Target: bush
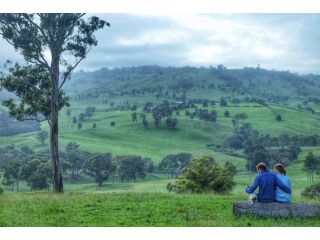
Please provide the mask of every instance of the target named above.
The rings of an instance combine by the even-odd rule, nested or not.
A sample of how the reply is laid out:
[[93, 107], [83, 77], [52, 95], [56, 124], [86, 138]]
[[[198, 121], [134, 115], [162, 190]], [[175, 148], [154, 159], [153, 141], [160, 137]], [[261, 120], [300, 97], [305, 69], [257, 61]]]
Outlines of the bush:
[[0, 194], [1, 196], [4, 192], [3, 188], [0, 187]]
[[279, 114], [277, 115], [276, 116], [276, 120], [278, 121], [282, 121], [282, 118], [280, 114]]
[[117, 124], [115, 122], [111, 122], [110, 125], [111, 126], [115, 126]]
[[312, 198], [320, 198], [320, 183], [319, 183], [312, 185], [306, 188], [305, 189], [302, 193], [301, 195], [305, 197]]
[[213, 158], [207, 157], [201, 157], [190, 160], [190, 167], [183, 168], [183, 176], [179, 177], [177, 181], [173, 184], [168, 184], [166, 188], [170, 191], [173, 191], [177, 193], [183, 193], [187, 192], [196, 193], [204, 193], [211, 192], [220, 194], [229, 193], [232, 189], [235, 184], [233, 180], [233, 175], [229, 171], [224, 168], [219, 167], [216, 163]]

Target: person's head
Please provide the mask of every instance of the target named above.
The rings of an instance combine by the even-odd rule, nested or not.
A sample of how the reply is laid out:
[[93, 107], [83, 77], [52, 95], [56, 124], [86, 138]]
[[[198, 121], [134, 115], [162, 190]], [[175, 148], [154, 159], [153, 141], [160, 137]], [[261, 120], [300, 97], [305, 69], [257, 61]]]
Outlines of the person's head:
[[257, 171], [260, 172], [268, 170], [267, 169], [267, 165], [264, 163], [263, 162], [259, 163], [256, 167]]
[[273, 169], [275, 174], [280, 174], [278, 173], [285, 175], [286, 175], [286, 171], [284, 167], [281, 163], [278, 163], [274, 165], [274, 169]]

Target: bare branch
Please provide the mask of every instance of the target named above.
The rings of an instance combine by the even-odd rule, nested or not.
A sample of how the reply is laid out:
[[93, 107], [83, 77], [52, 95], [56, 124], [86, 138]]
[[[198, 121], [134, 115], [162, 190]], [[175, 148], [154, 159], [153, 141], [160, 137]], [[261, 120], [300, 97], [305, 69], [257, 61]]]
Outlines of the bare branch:
[[86, 58], [84, 57], [83, 57], [81, 58], [71, 67], [64, 73], [64, 77], [62, 82], [58, 89], [60, 90], [58, 91], [60, 91], [65, 82], [70, 75], [73, 69], [74, 70], [80, 62], [84, 59]]
[[36, 116], [35, 115], [32, 119], [32, 117], [28, 118], [23, 118], [20, 120], [25, 121], [29, 121], [27, 120], [32, 121], [36, 121], [40, 123], [44, 121], [48, 121], [46, 120], [50, 121], [49, 120], [48, 118], [40, 119]]

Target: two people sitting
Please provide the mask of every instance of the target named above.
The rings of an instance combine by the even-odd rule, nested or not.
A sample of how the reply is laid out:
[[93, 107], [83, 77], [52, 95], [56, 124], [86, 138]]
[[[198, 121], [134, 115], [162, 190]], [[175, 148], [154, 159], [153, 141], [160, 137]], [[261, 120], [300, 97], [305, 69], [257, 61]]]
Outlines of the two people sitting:
[[[283, 203], [290, 203], [291, 199], [291, 186], [290, 179], [286, 175], [286, 170], [282, 164], [278, 163], [274, 165], [274, 173], [268, 172], [266, 164], [260, 162], [257, 166], [258, 175], [256, 176], [252, 186], [248, 186], [245, 190], [252, 202], [256, 200], [260, 202], [271, 202], [275, 201]], [[259, 191], [257, 195], [254, 194], [255, 190], [259, 187]]]

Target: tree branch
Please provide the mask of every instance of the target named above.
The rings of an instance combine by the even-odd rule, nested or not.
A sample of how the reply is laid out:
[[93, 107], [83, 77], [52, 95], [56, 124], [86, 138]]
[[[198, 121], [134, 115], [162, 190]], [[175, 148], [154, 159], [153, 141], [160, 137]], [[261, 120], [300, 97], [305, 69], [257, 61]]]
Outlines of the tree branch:
[[[38, 29], [40, 32], [42, 36], [47, 42], [48, 44], [49, 42], [49, 40], [42, 28], [31, 19], [28, 14], [22, 14], [22, 16], [24, 16], [28, 22]], [[42, 17], [38, 14], [35, 15], [39, 16], [40, 18]]]
[[71, 67], [64, 73], [64, 77], [62, 82], [58, 89], [60, 91], [66, 80], [70, 75], [73, 69], [74, 70], [77, 66], [85, 57], [83, 57], [81, 58]]
[[48, 118], [40, 119], [36, 116], [35, 115], [32, 119], [32, 117], [28, 118], [23, 118], [20, 120], [24, 121], [28, 121], [28, 120], [32, 121], [36, 121], [40, 123], [47, 120], [49, 121], [49, 119]]

